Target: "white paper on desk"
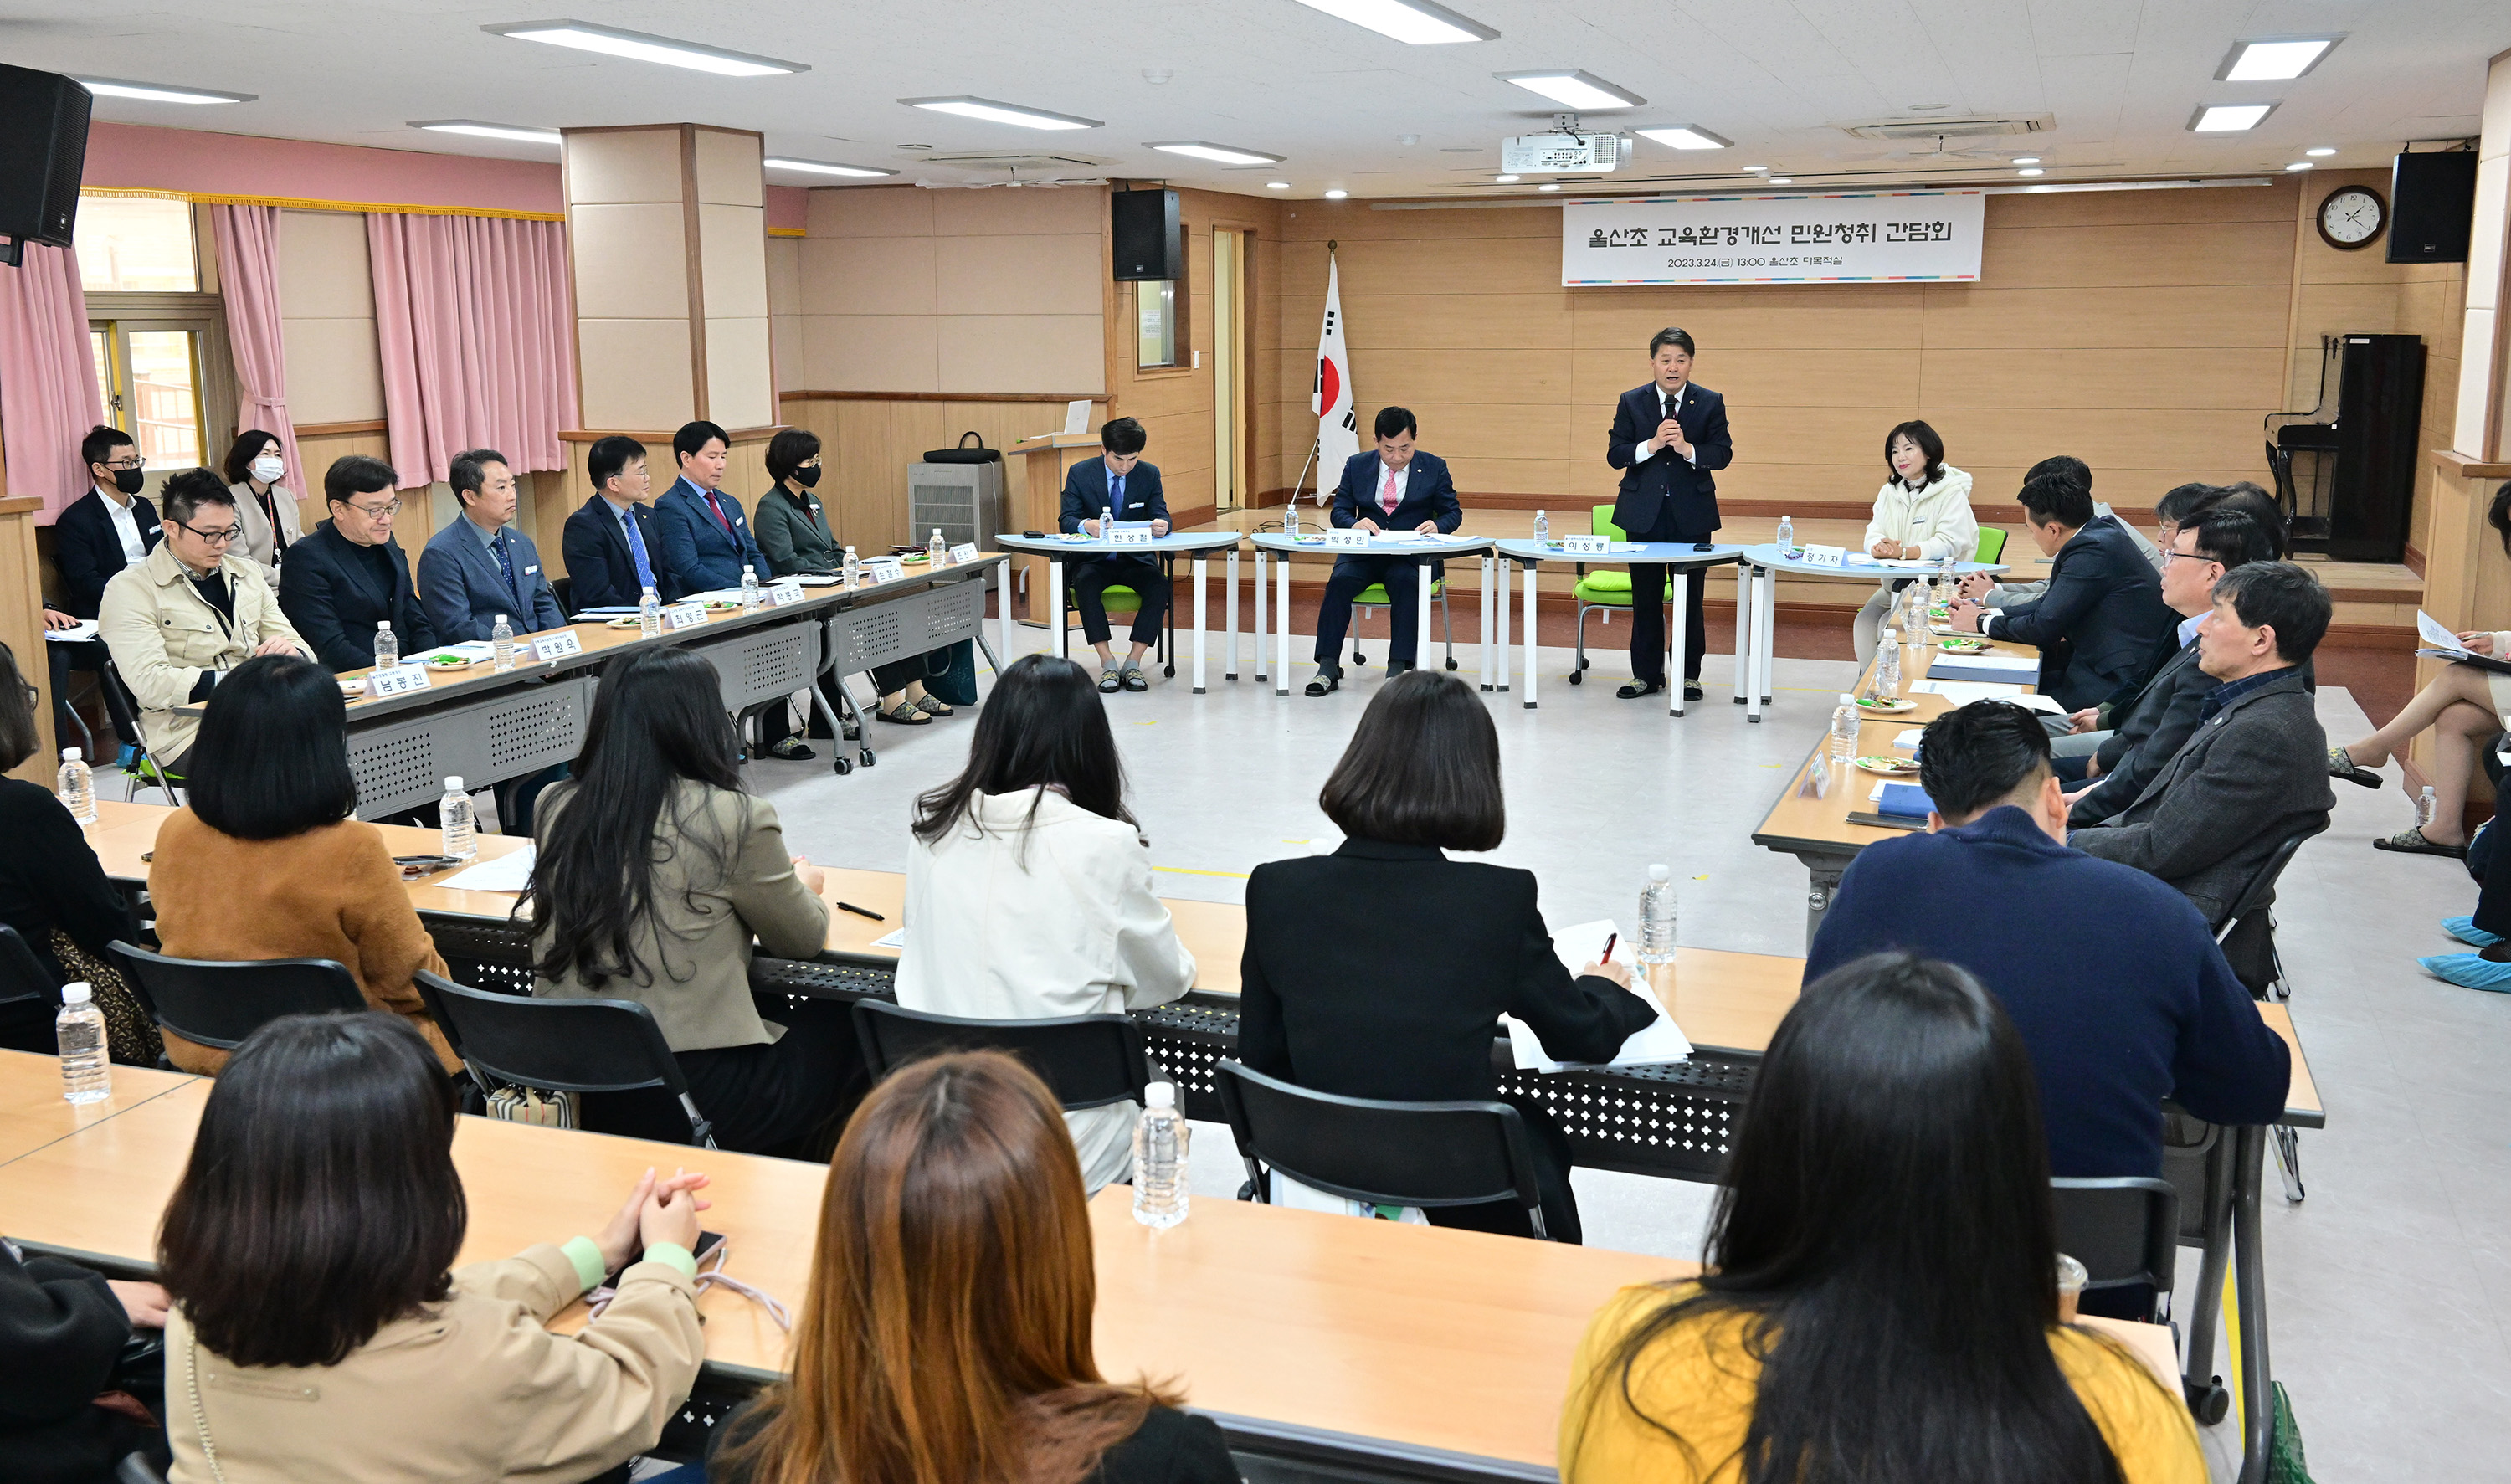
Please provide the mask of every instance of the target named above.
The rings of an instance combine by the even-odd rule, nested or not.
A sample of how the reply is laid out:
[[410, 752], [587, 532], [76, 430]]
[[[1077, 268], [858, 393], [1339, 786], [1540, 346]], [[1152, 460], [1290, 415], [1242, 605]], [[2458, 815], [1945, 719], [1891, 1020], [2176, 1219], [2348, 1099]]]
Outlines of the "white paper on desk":
[[[1644, 981], [1635, 979], [1631, 988], [1656, 1011], [1655, 1022], [1629, 1036], [1607, 1066], [1623, 1066], [1681, 1062], [1690, 1056], [1692, 1048]], [[1554, 933], [1555, 954], [1573, 975], [1600, 956], [1607, 939], [1617, 934], [1616, 924], [1608, 918], [1564, 928]], [[1562, 1063], [1547, 1056], [1533, 1029], [1505, 1014], [1500, 1019], [1509, 1035], [1516, 1067], [1548, 1074], [1593, 1064]], [[1622, 948], [1636, 950], [1636, 943], [1624, 938]]]
[[1910, 694], [1938, 694], [1956, 707], [1984, 699], [2003, 700], [2031, 711], [2064, 716], [2065, 710], [2051, 697], [2039, 694], [2026, 694], [2021, 685], [1958, 681], [1920, 681], [1907, 687]]
[[1076, 399], [1067, 402], [1066, 413], [1063, 430], [1064, 435], [1078, 435], [1087, 431], [1091, 403], [1088, 399]]
[[902, 926], [874, 940], [870, 947], [890, 950], [903, 951], [905, 944], [905, 927]]
[[1870, 565], [1878, 566], [1917, 570], [1922, 569], [1932, 570], [1938, 567], [1939, 563], [1926, 559], [1884, 559], [1868, 557], [1866, 561]]
[[522, 848], [491, 860], [483, 860], [435, 884], [445, 888], [519, 893], [527, 888], [536, 854], [534, 846], [526, 843]]
[[1423, 544], [1443, 538], [1430, 536], [1414, 530], [1394, 531], [1380, 529], [1372, 538], [1374, 543], [1399, 545]]
[[842, 575], [835, 573], [801, 573], [788, 579], [805, 588], [839, 586], [843, 580]]
[[2035, 656], [2015, 654], [1968, 654], [1951, 653], [1938, 655], [1930, 664], [1930, 671], [1967, 672], [1980, 675], [2009, 674], [2019, 670], [2029, 670], [2036, 676], [2039, 662]]
[[1910, 728], [1902, 731], [1896, 735], [1891, 744], [1894, 748], [1909, 750], [1915, 752], [1919, 747], [1922, 734], [1922, 728]]
[[81, 643], [94, 641], [98, 638], [99, 626], [97, 619], [85, 619], [63, 629], [49, 629], [45, 631], [45, 640], [54, 643]]

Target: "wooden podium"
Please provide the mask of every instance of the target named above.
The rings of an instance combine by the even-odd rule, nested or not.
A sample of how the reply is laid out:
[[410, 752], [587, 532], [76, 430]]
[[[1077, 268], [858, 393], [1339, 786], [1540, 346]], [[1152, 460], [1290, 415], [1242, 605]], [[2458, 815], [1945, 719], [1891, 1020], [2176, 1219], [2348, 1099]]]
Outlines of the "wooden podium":
[[[1099, 456], [1101, 447], [1100, 436], [1096, 432], [1079, 434], [1057, 433], [1034, 435], [1014, 445], [1024, 459], [1025, 489], [1024, 506], [1015, 522], [1007, 512], [1004, 528], [1017, 532], [1033, 530], [1052, 533], [1059, 529], [1062, 491], [1067, 469], [1086, 458]], [[1028, 556], [1015, 561], [1024, 596], [1023, 620], [1045, 626], [1051, 617], [1045, 610], [1048, 585], [1042, 557]]]

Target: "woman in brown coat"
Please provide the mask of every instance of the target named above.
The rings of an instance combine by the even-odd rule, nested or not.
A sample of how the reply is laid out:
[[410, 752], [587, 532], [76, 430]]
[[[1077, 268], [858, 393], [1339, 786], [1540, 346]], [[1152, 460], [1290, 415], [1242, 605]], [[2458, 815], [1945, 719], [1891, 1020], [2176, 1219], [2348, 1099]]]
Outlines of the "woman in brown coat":
[[[204, 712], [189, 773], [189, 804], [167, 820], [156, 839], [149, 880], [163, 953], [211, 961], [320, 957], [347, 966], [369, 1005], [411, 1021], [449, 1074], [462, 1069], [425, 1009], [413, 978], [420, 969], [444, 975], [446, 967], [417, 917], [379, 829], [352, 817], [357, 796], [345, 747], [344, 705], [335, 680], [324, 667], [295, 656], [263, 656], [235, 667], [213, 690]], [[184, 1072], [216, 1073], [227, 1055], [169, 1034], [165, 1038], [169, 1058]]]

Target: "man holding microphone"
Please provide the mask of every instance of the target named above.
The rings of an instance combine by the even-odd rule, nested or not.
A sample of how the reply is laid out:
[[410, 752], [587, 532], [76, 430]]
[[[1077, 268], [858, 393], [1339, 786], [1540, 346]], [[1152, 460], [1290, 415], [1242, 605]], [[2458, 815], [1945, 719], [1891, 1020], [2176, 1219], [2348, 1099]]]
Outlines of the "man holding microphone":
[[[1722, 396], [1688, 379], [1696, 347], [1687, 332], [1668, 327], [1648, 342], [1653, 380], [1621, 396], [1608, 439], [1607, 464], [1623, 472], [1613, 519], [1627, 539], [1639, 542], [1696, 543], [1708, 540], [1720, 527], [1713, 471], [1729, 466], [1733, 455]], [[1619, 698], [1634, 699], [1663, 691], [1665, 640], [1663, 612], [1669, 567], [1658, 563], [1630, 566], [1633, 608], [1632, 682], [1616, 690]], [[1702, 612], [1704, 573], [1695, 567], [1685, 575], [1686, 651], [1682, 659], [1685, 699], [1702, 698], [1698, 678], [1707, 644]]]

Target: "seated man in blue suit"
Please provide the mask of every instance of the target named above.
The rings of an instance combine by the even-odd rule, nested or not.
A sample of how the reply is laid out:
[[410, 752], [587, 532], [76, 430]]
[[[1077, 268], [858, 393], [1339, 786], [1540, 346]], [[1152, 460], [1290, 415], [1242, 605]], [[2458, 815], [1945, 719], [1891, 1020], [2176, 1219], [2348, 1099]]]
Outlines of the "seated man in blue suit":
[[[1623, 472], [1612, 520], [1630, 541], [1689, 544], [1708, 540], [1721, 526], [1713, 471], [1730, 466], [1733, 452], [1722, 396], [1689, 379], [1696, 347], [1693, 337], [1678, 327], [1658, 331], [1648, 345], [1653, 380], [1621, 395], [1608, 436], [1607, 465]], [[1633, 681], [1615, 692], [1622, 699], [1636, 698], [1663, 691], [1666, 640], [1662, 608], [1670, 569], [1661, 564], [1630, 565], [1633, 608], [1631, 649]], [[1700, 699], [1704, 693], [1698, 683], [1707, 641], [1703, 614], [1704, 571], [1695, 567], [1685, 578], [1686, 652], [1681, 658], [1685, 698]]]
[[[1383, 408], [1374, 418], [1375, 449], [1347, 459], [1333, 498], [1330, 521], [1336, 527], [1441, 534], [1453, 532], [1461, 523], [1461, 509], [1445, 460], [1416, 450], [1417, 421], [1407, 409]], [[1390, 603], [1389, 676], [1414, 668], [1417, 649], [1417, 560], [1411, 556], [1369, 554], [1338, 557], [1320, 607], [1315, 649], [1318, 677], [1306, 685], [1305, 694], [1317, 698], [1336, 690], [1342, 675], [1339, 656], [1354, 598], [1372, 584], [1383, 584]]]
[[[1066, 578], [1083, 620], [1086, 639], [1096, 647], [1102, 665], [1101, 692], [1147, 690], [1140, 661], [1158, 638], [1170, 592], [1157, 558], [1146, 556], [1098, 556], [1068, 562]], [[1101, 429], [1102, 457], [1075, 464], [1068, 471], [1061, 498], [1060, 529], [1101, 536], [1101, 514], [1112, 511], [1117, 523], [1134, 524], [1148, 521], [1153, 535], [1165, 535], [1171, 527], [1159, 468], [1140, 460], [1148, 437], [1139, 420], [1129, 416], [1108, 420]], [[1112, 652], [1110, 628], [1103, 602], [1104, 589], [1114, 584], [1129, 587], [1140, 596], [1140, 607], [1131, 628], [1132, 651], [1120, 667]]]
[[448, 480], [462, 506], [462, 516], [428, 540], [420, 558], [417, 576], [426, 613], [442, 644], [489, 640], [498, 615], [507, 614], [513, 633], [519, 636], [561, 628], [567, 622], [543, 571], [534, 542], [510, 527], [517, 511], [517, 481], [502, 453], [482, 448], [457, 453], [450, 464]]
[[739, 589], [745, 566], [764, 583], [771, 568], [755, 542], [739, 500], [719, 488], [728, 463], [728, 438], [723, 429], [710, 420], [685, 423], [675, 435], [673, 443], [680, 477], [656, 504], [654, 524], [662, 538], [664, 569], [671, 573], [682, 594]]
[[1991, 611], [1969, 600], [1956, 600], [1950, 612], [1951, 628], [2041, 648], [2038, 690], [2055, 698], [2069, 714], [2096, 706], [2140, 677], [2147, 661], [2180, 621], [2162, 599], [2158, 573], [2116, 517], [2096, 514], [2088, 488], [2067, 475], [2046, 475], [2027, 480], [2018, 495], [2033, 543], [2053, 561], [2045, 589], [2035, 601]]
[[321, 663], [336, 673], [370, 668], [378, 626], [391, 625], [402, 656], [412, 657], [440, 642], [416, 596], [406, 556], [392, 537], [393, 523], [401, 504], [396, 492], [397, 476], [393, 466], [367, 455], [347, 455], [334, 460], [323, 479], [330, 518], [289, 547], [281, 571], [278, 599], [283, 611]]
[[661, 560], [659, 532], [650, 503], [651, 481], [643, 444], [624, 435], [611, 435], [594, 442], [586, 456], [587, 473], [597, 492], [563, 524], [562, 551], [576, 612], [604, 607], [637, 608], [645, 587], [653, 587], [659, 600], [668, 603], [679, 595]]

